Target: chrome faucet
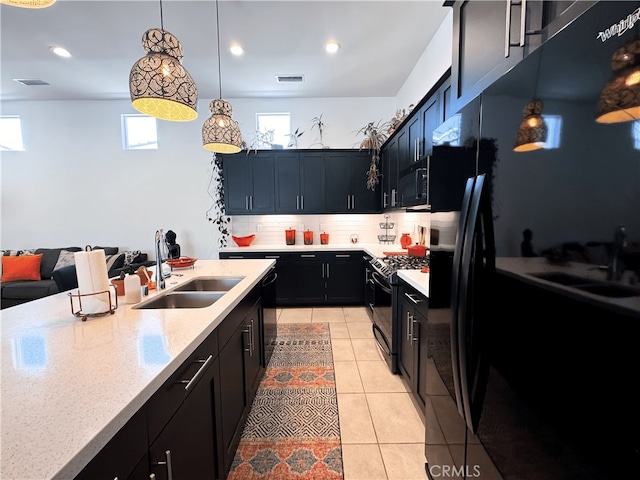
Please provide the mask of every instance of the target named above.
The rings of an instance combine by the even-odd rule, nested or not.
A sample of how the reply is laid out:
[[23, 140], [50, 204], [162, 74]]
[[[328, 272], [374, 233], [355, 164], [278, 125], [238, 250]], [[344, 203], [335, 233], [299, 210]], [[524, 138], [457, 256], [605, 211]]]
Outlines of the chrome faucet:
[[607, 280], [621, 280], [623, 269], [620, 264], [620, 255], [625, 246], [626, 240], [626, 230], [623, 225], [619, 225], [616, 229], [614, 235], [614, 240], [612, 244], [610, 259], [607, 272]]
[[165, 289], [165, 278], [162, 267], [163, 258], [162, 257], [163, 246], [165, 243], [164, 233], [162, 229], [156, 231], [155, 236], [155, 244], [156, 266], [156, 289], [158, 290]]

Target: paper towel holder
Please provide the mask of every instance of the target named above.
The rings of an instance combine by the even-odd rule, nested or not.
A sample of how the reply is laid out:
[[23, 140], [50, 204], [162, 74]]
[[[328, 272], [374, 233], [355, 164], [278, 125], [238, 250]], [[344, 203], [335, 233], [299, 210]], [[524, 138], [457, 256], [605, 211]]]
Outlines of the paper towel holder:
[[[118, 301], [117, 296], [113, 290], [111, 289], [103, 291], [85, 294], [77, 293], [69, 293], [71, 309], [72, 314], [76, 317], [81, 318], [82, 321], [86, 321], [88, 317], [100, 316], [108, 314], [113, 315], [118, 306]], [[82, 298], [99, 295], [103, 295], [108, 293], [110, 307], [107, 311], [92, 313], [82, 313]], [[77, 301], [73, 302], [75, 298]], [[112, 300], [115, 299], [115, 302]]]

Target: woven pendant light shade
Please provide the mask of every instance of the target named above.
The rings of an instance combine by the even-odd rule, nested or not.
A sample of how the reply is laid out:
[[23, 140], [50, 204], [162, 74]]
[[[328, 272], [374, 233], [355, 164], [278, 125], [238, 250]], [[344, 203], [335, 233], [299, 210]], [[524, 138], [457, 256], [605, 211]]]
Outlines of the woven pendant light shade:
[[12, 6], [24, 8], [29, 8], [34, 9], [45, 8], [50, 6], [54, 4], [57, 0], [0, 0], [0, 3]]
[[242, 142], [241, 133], [238, 125], [232, 118], [233, 110], [231, 104], [222, 99], [212, 100], [210, 104], [211, 117], [206, 120], [202, 129], [203, 148], [213, 152], [230, 154], [239, 152], [242, 147]]
[[130, 72], [130, 93], [133, 107], [142, 113], [161, 119], [175, 121], [190, 121], [197, 118], [197, 102], [198, 94], [196, 85], [191, 76], [181, 63], [183, 55], [181, 45], [177, 38], [167, 31], [160, 29], [150, 29], [143, 35], [142, 44], [147, 54], [135, 63]]
[[524, 110], [524, 118], [519, 127], [517, 134], [514, 151], [521, 152], [536, 150], [543, 147], [547, 138], [547, 127], [545, 121], [541, 115], [543, 106], [542, 101], [535, 99], [528, 103]]
[[628, 43], [616, 51], [612, 58], [612, 68], [615, 74], [615, 78], [606, 84], [601, 93], [599, 105], [599, 114], [595, 121], [599, 123], [616, 123], [640, 120], [640, 39]]

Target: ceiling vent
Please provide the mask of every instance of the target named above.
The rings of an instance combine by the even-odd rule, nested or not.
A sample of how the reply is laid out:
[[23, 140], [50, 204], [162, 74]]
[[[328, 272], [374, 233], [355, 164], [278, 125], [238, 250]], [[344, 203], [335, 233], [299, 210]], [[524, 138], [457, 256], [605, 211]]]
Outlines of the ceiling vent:
[[278, 75], [276, 76], [278, 84], [279, 83], [299, 83], [304, 82], [304, 76], [302, 75]]
[[38, 79], [12, 79], [16, 82], [26, 86], [27, 86], [51, 85], [50, 84], [42, 80]]

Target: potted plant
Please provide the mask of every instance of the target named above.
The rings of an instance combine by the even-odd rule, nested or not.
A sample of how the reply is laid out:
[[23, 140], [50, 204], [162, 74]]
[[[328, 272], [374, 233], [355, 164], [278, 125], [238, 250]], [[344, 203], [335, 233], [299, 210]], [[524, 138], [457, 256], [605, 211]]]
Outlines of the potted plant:
[[[323, 136], [324, 122], [322, 121], [322, 117], [323, 113], [319, 116], [315, 117], [312, 118], [312, 125], [311, 130], [313, 130], [313, 128], [317, 128], [319, 132], [320, 141], [319, 144], [321, 148], [329, 148], [323, 144]], [[312, 146], [317, 144], [319, 143], [315, 143], [310, 146]]]
[[359, 148], [368, 150], [372, 155], [371, 160], [367, 174], [367, 189], [374, 190], [379, 181], [380, 173], [378, 168], [380, 157], [380, 150], [387, 137], [387, 131], [390, 125], [386, 122], [377, 121], [377, 123], [371, 122], [357, 131], [357, 135], [365, 135], [360, 144]]
[[287, 148], [298, 148], [298, 138], [305, 132], [299, 132], [300, 128], [298, 127], [293, 134], [288, 134], [290, 140], [287, 146]]

